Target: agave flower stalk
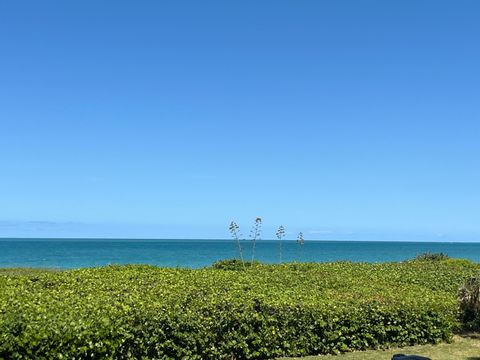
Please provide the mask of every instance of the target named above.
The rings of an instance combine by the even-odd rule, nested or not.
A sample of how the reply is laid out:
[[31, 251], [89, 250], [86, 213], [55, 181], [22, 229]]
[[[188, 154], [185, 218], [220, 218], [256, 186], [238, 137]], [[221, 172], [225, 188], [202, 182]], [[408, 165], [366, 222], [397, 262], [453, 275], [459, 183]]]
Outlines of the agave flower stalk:
[[243, 256], [243, 250], [240, 241], [240, 229], [238, 225], [233, 221], [232, 221], [229, 227], [229, 230], [233, 239], [234, 239], [237, 245], [240, 257], [241, 262], [244, 269], [245, 271], [245, 264]]
[[259, 217], [257, 217], [254, 224], [250, 234], [250, 237], [252, 241], [252, 264], [253, 262], [255, 257], [256, 241], [260, 239], [262, 223], [262, 219]]
[[282, 226], [280, 226], [277, 230], [276, 234], [277, 238], [279, 241], [279, 263], [282, 263], [282, 245], [283, 239], [285, 235], [285, 228]]
[[297, 240], [298, 245], [299, 243], [300, 249], [300, 258], [304, 257], [303, 256], [303, 252], [304, 242], [305, 244], [304, 236], [302, 232], [301, 231], [298, 235]]

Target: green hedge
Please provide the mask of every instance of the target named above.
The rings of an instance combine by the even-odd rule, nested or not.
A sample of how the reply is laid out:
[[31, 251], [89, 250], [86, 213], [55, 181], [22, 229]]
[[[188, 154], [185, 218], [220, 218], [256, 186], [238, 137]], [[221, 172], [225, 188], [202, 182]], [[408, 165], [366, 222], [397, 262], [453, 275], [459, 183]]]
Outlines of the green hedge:
[[262, 359], [286, 356], [332, 353], [388, 346], [438, 342], [448, 340], [457, 324], [458, 311], [456, 292], [464, 278], [478, 272], [479, 266], [467, 261], [446, 260], [435, 262], [414, 262], [379, 264], [339, 263], [321, 264], [253, 265], [241, 271], [217, 265], [213, 268], [197, 270], [159, 268], [151, 266], [118, 266], [57, 272], [0, 271], [0, 358], [11, 359], [33, 358], [38, 359], [105, 359], [153, 358], [170, 359]]

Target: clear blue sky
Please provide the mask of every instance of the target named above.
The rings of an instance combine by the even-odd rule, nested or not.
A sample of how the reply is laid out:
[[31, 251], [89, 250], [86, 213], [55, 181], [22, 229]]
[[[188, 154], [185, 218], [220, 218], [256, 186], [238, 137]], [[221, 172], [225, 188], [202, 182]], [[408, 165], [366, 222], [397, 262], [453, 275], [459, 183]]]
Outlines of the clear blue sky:
[[293, 239], [301, 229], [307, 239], [480, 240], [480, 1], [85, 1], [13, 0], [0, 2], [0, 236], [10, 236], [228, 237], [227, 225], [233, 218], [247, 231], [256, 216], [264, 217], [266, 239], [274, 235], [273, 227], [283, 224]]

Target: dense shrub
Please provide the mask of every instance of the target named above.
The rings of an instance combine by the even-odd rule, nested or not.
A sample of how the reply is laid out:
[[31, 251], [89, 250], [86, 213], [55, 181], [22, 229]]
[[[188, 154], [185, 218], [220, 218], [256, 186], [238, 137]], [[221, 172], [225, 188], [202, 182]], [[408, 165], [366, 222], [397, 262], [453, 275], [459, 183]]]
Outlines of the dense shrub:
[[276, 357], [339, 352], [396, 345], [431, 343], [449, 339], [458, 319], [457, 291], [464, 278], [478, 272], [478, 265], [469, 262], [443, 261], [376, 264], [342, 263], [265, 265], [248, 267], [243, 271], [210, 268], [197, 270], [159, 268], [151, 266], [111, 266], [91, 269], [25, 274], [2, 272], [0, 276], [0, 358], [24, 358], [47, 359], [59, 358], [128, 359], [132, 358], [193, 359], [263, 359]]
[[444, 260], [449, 259], [449, 256], [448, 255], [441, 252], [439, 253], [434, 253], [426, 252], [421, 254], [420, 254], [415, 257], [415, 260], [420, 261], [440, 261]]
[[214, 263], [210, 266], [214, 269], [221, 270], [244, 270], [248, 267], [257, 266], [261, 266], [261, 263], [257, 261], [243, 261], [236, 259], [229, 259], [225, 260], [221, 260]]
[[469, 330], [480, 330], [480, 274], [476, 274], [478, 275], [466, 279], [462, 286], [460, 287], [459, 292], [459, 299], [461, 312], [461, 319], [463, 323], [465, 328]]

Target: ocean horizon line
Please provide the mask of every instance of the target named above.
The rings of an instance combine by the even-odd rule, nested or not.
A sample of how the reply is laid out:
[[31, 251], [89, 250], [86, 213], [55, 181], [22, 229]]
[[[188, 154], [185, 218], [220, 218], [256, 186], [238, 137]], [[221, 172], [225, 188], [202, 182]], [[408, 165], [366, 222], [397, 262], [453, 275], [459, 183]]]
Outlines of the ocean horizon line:
[[[92, 241], [97, 240], [140, 241], [215, 241], [230, 242], [236, 240], [224, 238], [167, 238], [145, 237], [0, 237], [0, 241], [9, 240], [81, 240]], [[305, 242], [352, 242], [359, 243], [364, 242], [368, 243], [373, 242], [385, 242], [389, 243], [393, 242], [408, 243], [480, 243], [480, 240], [422, 240], [382, 239], [374, 239], [370, 240], [360, 239], [357, 240], [353, 239], [305, 239]], [[258, 239], [255, 241], [280, 241], [277, 239]], [[281, 241], [290, 242], [297, 242], [297, 239], [284, 239]], [[239, 241], [246, 242], [251, 241], [251, 239], [242, 239]]]

